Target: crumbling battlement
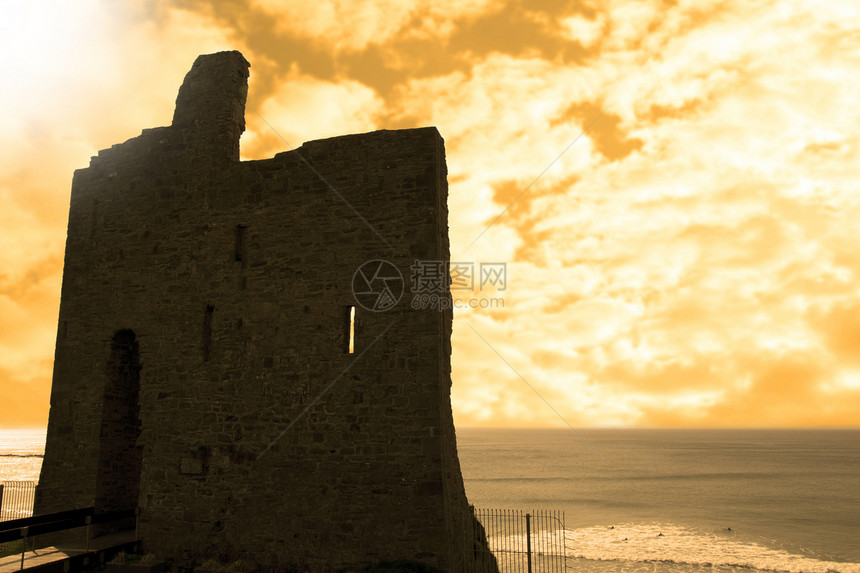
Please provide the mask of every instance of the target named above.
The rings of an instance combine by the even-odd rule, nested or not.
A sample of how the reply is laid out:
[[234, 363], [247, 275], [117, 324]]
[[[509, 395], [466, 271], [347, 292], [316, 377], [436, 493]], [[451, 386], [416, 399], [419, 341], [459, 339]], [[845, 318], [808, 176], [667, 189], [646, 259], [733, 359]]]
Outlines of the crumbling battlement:
[[[473, 570], [473, 554], [467, 537], [472, 525], [459, 467], [450, 402], [451, 310], [415, 310], [403, 303], [382, 313], [358, 308], [352, 292], [353, 273], [367, 260], [386, 259], [401, 271], [409, 291], [409, 268], [415, 259], [448, 261], [446, 168], [443, 141], [435, 128], [372, 132], [311, 142], [267, 160], [239, 162], [249, 64], [237, 51], [199, 56], [180, 89], [172, 126], [146, 130], [138, 137], [99, 153], [73, 180], [46, 452], [36, 502], [37, 514], [95, 505], [97, 512], [140, 506], [140, 536], [145, 550], [187, 566], [213, 557], [224, 562], [246, 559], [277, 570], [348, 570], [383, 559], [418, 559], [451, 571]], [[349, 308], [355, 307], [355, 353], [348, 353]]]

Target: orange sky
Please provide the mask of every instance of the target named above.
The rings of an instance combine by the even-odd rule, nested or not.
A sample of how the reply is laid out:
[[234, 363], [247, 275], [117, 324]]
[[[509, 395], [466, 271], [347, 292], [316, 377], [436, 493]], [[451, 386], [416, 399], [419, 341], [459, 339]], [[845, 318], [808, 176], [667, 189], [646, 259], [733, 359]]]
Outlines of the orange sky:
[[[446, 140], [450, 189], [450, 231], [453, 261], [507, 262], [508, 290], [475, 292], [474, 297], [503, 297], [505, 308], [455, 310], [453, 394], [455, 421], [460, 426], [564, 426], [554, 411], [529, 388], [530, 384], [573, 426], [860, 426], [860, 95], [860, 7], [855, 1], [633, 1], [555, 2], [295, 0], [47, 2], [13, 0], [5, 4], [0, 45], [4, 55], [0, 126], [0, 426], [42, 425], [46, 422], [72, 172], [103, 148], [136, 136], [142, 129], [169, 124], [180, 82], [198, 54], [238, 48], [252, 64], [243, 159], [267, 158], [287, 147], [261, 117], [295, 147], [307, 140], [378, 129], [436, 125]], [[569, 146], [595, 118], [591, 130]]]

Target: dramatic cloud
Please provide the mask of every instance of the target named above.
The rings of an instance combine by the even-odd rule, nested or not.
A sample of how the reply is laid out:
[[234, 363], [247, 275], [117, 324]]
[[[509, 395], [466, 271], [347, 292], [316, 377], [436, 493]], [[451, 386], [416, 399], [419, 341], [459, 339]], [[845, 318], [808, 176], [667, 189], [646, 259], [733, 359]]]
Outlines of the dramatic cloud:
[[142, 128], [169, 124], [177, 89], [196, 54], [239, 48], [252, 64], [243, 158], [262, 158], [309, 140], [353, 132], [436, 125], [447, 141], [452, 258], [457, 262], [507, 262], [507, 288], [485, 283], [458, 295], [481, 303], [455, 309], [452, 397], [457, 424], [509, 426], [856, 426], [860, 416], [860, 224], [860, 105], [860, 42], [854, 26], [860, 11], [853, 3], [742, 1], [681, 2], [609, 0], [602, 2], [396, 2], [381, 0], [304, 2], [168, 0], [128, 3], [122, 8], [93, 0], [46, 14], [30, 3], [12, 2], [13, 25], [1, 40], [7, 53], [22, 54], [9, 69], [17, 84], [0, 95], [3, 108], [17, 111], [0, 118], [5, 155], [0, 160], [0, 384], [11, 396], [38, 387], [44, 403], [16, 399], [17, 414], [3, 414], [2, 425], [45, 421], [71, 174], [99, 149], [135, 136]]
[[452, 1], [426, 1], [406, 3], [395, 0], [362, 0], [358, 1], [330, 0], [310, 3], [297, 0], [286, 1], [254, 0], [251, 6], [261, 8], [271, 16], [275, 24], [276, 29], [321, 45], [335, 52], [346, 50], [353, 51], [364, 49], [371, 45], [385, 45], [398, 36], [403, 35], [413, 38], [426, 38], [442, 40], [450, 35], [454, 29], [453, 21], [480, 15], [492, 3], [486, 0]]
[[384, 110], [384, 103], [371, 89], [355, 81], [344, 79], [338, 82], [324, 81], [299, 73], [295, 66], [284, 77], [279, 90], [262, 102], [259, 113], [251, 114], [248, 119], [249, 133], [245, 134], [241, 142], [244, 156], [259, 158], [268, 157], [287, 148], [299, 147], [304, 141], [337, 136], [342, 134], [367, 132], [379, 128], [377, 120]]

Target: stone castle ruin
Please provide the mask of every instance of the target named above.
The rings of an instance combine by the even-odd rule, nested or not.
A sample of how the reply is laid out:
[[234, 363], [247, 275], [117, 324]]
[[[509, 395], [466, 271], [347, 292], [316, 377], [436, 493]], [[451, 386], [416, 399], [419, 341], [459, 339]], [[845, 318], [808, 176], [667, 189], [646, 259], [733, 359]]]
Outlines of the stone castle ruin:
[[103, 151], [73, 178], [46, 453], [36, 500], [36, 514], [93, 506], [97, 513], [139, 507], [139, 535], [144, 550], [188, 568], [212, 558], [224, 563], [247, 559], [269, 570], [350, 571], [381, 560], [419, 560], [448, 571], [473, 571], [476, 558], [469, 538], [475, 523], [466, 499], [457, 453], [450, 401], [451, 310], [414, 309], [405, 300], [380, 313], [357, 305], [352, 286], [356, 269], [371, 260], [388, 261], [400, 271], [409, 291], [409, 269], [415, 260], [449, 261], [446, 167], [443, 140], [435, 128], [380, 131], [310, 142], [266, 160], [239, 161], [249, 64], [238, 51], [199, 56], [179, 89], [172, 126], [144, 130], [141, 135]]

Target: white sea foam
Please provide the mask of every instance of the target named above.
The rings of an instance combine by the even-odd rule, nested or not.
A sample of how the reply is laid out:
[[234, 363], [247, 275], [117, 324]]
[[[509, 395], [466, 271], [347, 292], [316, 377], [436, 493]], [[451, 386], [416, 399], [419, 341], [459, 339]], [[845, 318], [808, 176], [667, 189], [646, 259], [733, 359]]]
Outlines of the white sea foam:
[[772, 548], [756, 543], [737, 539], [728, 534], [699, 531], [671, 524], [650, 523], [617, 525], [610, 529], [606, 527], [586, 527], [567, 531], [565, 537], [565, 550], [568, 557], [599, 561], [620, 561], [644, 563], [664, 562], [694, 566], [746, 568], [768, 571], [787, 571], [793, 573], [826, 573], [830, 572], [849, 573], [860, 573], [860, 563], [850, 563], [827, 561]]

